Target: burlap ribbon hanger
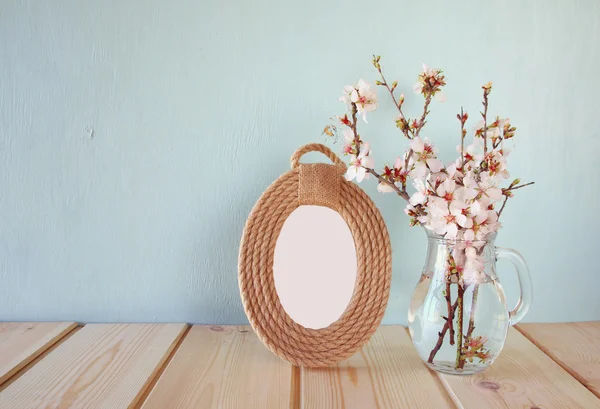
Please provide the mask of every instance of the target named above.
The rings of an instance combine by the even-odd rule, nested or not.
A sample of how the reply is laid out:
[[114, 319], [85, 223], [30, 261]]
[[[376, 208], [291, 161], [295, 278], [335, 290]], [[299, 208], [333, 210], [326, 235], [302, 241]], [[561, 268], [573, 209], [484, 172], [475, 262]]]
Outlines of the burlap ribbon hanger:
[[[285, 173], [269, 186], [252, 209], [244, 230], [239, 255], [239, 284], [245, 311], [251, 325], [260, 339], [273, 353], [295, 365], [310, 367], [328, 366], [351, 356], [369, 340], [379, 325], [386, 309], [391, 281], [391, 249], [388, 233], [381, 215], [369, 197], [356, 185], [342, 178], [347, 166], [328, 148], [321, 144], [309, 144], [298, 149], [291, 158], [291, 170]], [[292, 320], [282, 306], [275, 288], [273, 273], [273, 264], [276, 242], [282, 227], [289, 215], [301, 205], [316, 205], [329, 207], [339, 213], [348, 225], [354, 239], [357, 261], [357, 276], [353, 295], [349, 304], [340, 318], [326, 328], [316, 329], [306, 328]], [[325, 154], [334, 164], [299, 164], [300, 157], [311, 150]]]

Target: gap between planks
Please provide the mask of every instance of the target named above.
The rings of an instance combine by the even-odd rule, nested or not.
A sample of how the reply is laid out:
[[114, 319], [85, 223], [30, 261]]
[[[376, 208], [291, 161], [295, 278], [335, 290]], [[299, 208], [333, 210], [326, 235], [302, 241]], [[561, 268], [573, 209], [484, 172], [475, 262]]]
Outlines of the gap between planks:
[[290, 405], [290, 409], [300, 409], [303, 407], [302, 402], [302, 389], [301, 372], [301, 368], [295, 365], [291, 365], [291, 382]]
[[335, 408], [373, 409], [410, 408], [455, 408], [456, 406], [445, 388], [430, 369], [424, 365], [413, 346], [405, 327], [395, 325], [391, 326], [381, 326], [365, 346], [353, 356], [328, 368], [303, 368], [301, 386], [302, 391], [301, 406], [306, 409]]
[[[148, 382], [140, 391], [133, 408], [140, 408], [144, 403], [165, 371], [187, 337], [192, 327], [191, 325], [187, 325], [183, 330], [177, 341], [167, 356], [153, 374], [152, 378]], [[6, 388], [22, 376], [30, 369], [83, 328], [83, 325], [77, 325], [66, 333], [31, 361], [20, 369], [5, 382], [0, 387], [0, 392]], [[586, 386], [585, 381], [578, 373], [571, 369], [564, 363], [557, 359], [529, 334], [519, 326], [514, 326], [518, 331], [538, 349], [574, 378], [580, 383], [597, 396], [595, 392]], [[292, 374], [291, 379], [290, 408], [295, 409], [301, 409], [303, 404], [302, 399], [303, 390], [302, 383], [301, 368], [291, 365]], [[460, 408], [460, 401], [451, 388], [439, 377], [434, 375], [433, 377], [436, 381], [449, 396], [451, 400], [455, 404]], [[404, 329], [408, 332], [408, 328]]]
[[553, 359], [515, 328], [510, 328], [504, 349], [494, 364], [485, 371], [468, 376], [461, 376], [438, 374], [448, 393], [459, 407], [478, 409], [482, 408], [587, 408], [600, 408], [600, 400]]
[[24, 366], [16, 372], [8, 379], [4, 383], [0, 384], [0, 392], [1, 392], [18, 379], [22, 376], [30, 369], [34, 366], [76, 333], [81, 329], [82, 329], [85, 324], [77, 324], [66, 332], [52, 344]]
[[183, 339], [185, 338], [192, 326], [184, 322], [184, 326], [177, 336], [176, 340], [172, 345], [163, 359], [159, 362], [157, 367], [152, 372], [149, 379], [144, 384], [129, 406], [127, 408], [136, 408], [146, 399], [147, 395], [152, 389], [160, 377], [160, 376], [178, 349]]
[[[435, 380], [440, 389], [445, 391], [449, 399], [447, 403], [449, 408], [451, 408], [450, 403], [451, 402], [453, 406], [458, 409], [462, 409], [463, 407], [458, 398], [454, 393], [452, 389], [448, 387], [435, 371], [430, 368], [424, 363], [422, 364], [427, 367], [427, 369], [431, 375]], [[407, 325], [403, 327], [408, 335], [410, 340], [410, 331]]]
[[155, 372], [153, 377], [148, 383], [146, 387], [142, 389], [136, 404], [133, 405], [133, 409], [137, 409], [141, 408], [154, 388], [164, 372], [186, 338], [193, 326], [192, 324], [185, 324], [187, 325], [183, 331], [175, 345], [162, 364]]
[[514, 328], [518, 330], [521, 334], [540, 350], [568, 373], [597, 397], [600, 398], [600, 392], [598, 391], [589, 384], [587, 379], [573, 368], [559, 358], [547, 348], [543, 346], [541, 342], [537, 340], [529, 333], [523, 328], [519, 325], [515, 325]]
[[[119, 325], [87, 325], [79, 329], [73, 338], [68, 337], [31, 365], [31, 369], [12, 381], [2, 393], [5, 399], [0, 398], [0, 407], [33, 407], [44, 403], [39, 400], [41, 395], [50, 397], [55, 388], [60, 388], [59, 384], [55, 382], [46, 389], [48, 379], [53, 378], [56, 373], [73, 374], [73, 366], [78, 372], [82, 368], [82, 373], [68, 379], [69, 387], [66, 391], [61, 390], [59, 407], [84, 407], [84, 401], [73, 406], [73, 401], [83, 390], [94, 391], [90, 386], [92, 381], [96, 381], [99, 376], [103, 376], [102, 382], [110, 387], [112, 405], [106, 405], [106, 400], [95, 393], [91, 393], [88, 404], [95, 400], [93, 406], [133, 408], [162, 368], [181, 337], [185, 334], [188, 324], [178, 324], [156, 325], [133, 324]], [[129, 378], [118, 379], [107, 371], [108, 366], [103, 363], [97, 364], [100, 359], [108, 354], [112, 363], [117, 351], [121, 351], [137, 358], [136, 365], [121, 365], [120, 369], [127, 368], [125, 375], [133, 375], [134, 385]], [[96, 351], [89, 352], [90, 344], [99, 350], [97, 358], [93, 358]], [[107, 337], [109, 333], [118, 337]], [[88, 356], [92, 357], [92, 361], [88, 361]], [[23, 392], [28, 388], [30, 393]], [[106, 338], [111, 342], [105, 343]]]
[[294, 383], [292, 379], [293, 368], [290, 364], [281, 360], [270, 352], [247, 326], [224, 326], [194, 325], [186, 338], [143, 404], [143, 409], [186, 408], [268, 408], [289, 408], [294, 401], [291, 397]]

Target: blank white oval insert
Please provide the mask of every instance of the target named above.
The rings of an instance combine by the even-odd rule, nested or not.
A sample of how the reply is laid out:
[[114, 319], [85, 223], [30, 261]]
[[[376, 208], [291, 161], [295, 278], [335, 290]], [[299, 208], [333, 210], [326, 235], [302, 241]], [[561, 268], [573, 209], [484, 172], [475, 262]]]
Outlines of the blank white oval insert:
[[274, 280], [277, 293], [284, 309], [293, 320], [307, 328], [317, 329], [327, 327], [341, 316], [351, 300], [356, 280], [357, 270], [356, 251], [353, 238], [348, 226], [339, 213], [329, 208], [311, 205], [298, 207], [285, 221], [277, 241], [274, 256]]

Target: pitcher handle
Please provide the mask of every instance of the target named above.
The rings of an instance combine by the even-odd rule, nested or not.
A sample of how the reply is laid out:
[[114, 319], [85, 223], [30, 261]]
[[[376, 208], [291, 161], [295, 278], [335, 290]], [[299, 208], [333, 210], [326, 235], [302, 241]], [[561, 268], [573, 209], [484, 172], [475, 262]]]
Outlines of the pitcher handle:
[[514, 309], [509, 312], [510, 324], [514, 325], [521, 321], [523, 317], [527, 314], [531, 304], [533, 295], [531, 276], [525, 259], [516, 250], [507, 248], [496, 247], [496, 255], [497, 259], [504, 259], [510, 261], [514, 266], [517, 272], [518, 279], [520, 286], [520, 297]]

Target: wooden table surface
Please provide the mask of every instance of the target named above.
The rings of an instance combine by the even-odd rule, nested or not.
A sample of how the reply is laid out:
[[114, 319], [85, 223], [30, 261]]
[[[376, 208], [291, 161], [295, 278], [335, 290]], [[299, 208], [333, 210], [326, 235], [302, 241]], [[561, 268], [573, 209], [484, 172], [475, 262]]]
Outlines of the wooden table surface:
[[472, 376], [450, 376], [437, 374], [426, 367], [416, 354], [405, 327], [384, 325], [359, 353], [334, 367], [319, 369], [304, 369], [291, 366], [270, 353], [247, 326], [189, 326], [185, 324], [90, 324], [82, 326], [74, 323], [0, 323], [0, 409], [55, 408], [139, 408], [152, 409], [187, 408], [319, 408], [391, 409], [396, 408], [545, 408], [600, 408], [600, 322], [556, 324], [523, 324], [511, 330], [504, 350], [494, 365], [484, 373]]

